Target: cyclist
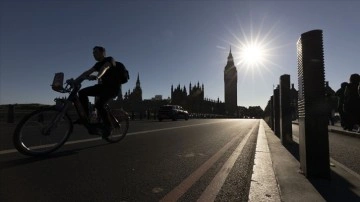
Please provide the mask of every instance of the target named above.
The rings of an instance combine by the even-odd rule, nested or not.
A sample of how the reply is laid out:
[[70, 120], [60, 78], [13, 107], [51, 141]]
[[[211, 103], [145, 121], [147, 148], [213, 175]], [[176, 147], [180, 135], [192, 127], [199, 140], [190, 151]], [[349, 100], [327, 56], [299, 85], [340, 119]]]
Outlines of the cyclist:
[[[95, 102], [95, 107], [98, 111], [98, 113], [102, 119], [105, 127], [105, 132], [103, 136], [108, 137], [111, 133], [111, 125], [108, 116], [107, 112], [104, 107], [109, 100], [116, 97], [118, 94], [121, 84], [117, 76], [115, 75], [120, 74], [115, 67], [116, 64], [114, 59], [111, 57], [106, 57], [106, 52], [104, 47], [98, 46], [93, 47], [93, 55], [97, 63], [92, 67], [86, 71], [82, 73], [79, 77], [75, 79], [75, 82], [78, 83], [84, 79], [95, 80], [99, 80], [98, 84], [88, 87], [82, 89], [78, 92], [80, 101], [87, 116], [89, 119], [89, 109], [88, 105], [89, 101], [88, 96], [95, 96], [99, 98]], [[79, 119], [73, 123], [82, 124], [87, 122], [87, 120], [84, 120]], [[91, 74], [95, 72], [98, 72], [97, 76]]]

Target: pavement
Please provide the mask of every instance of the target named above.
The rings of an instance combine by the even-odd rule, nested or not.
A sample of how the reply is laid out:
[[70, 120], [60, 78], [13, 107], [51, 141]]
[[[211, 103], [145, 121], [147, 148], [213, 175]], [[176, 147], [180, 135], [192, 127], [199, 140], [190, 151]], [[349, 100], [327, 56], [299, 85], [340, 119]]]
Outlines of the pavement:
[[[293, 130], [293, 137], [294, 142], [285, 147], [281, 143], [280, 139], [276, 136], [269, 126], [262, 120], [261, 125], [259, 129], [258, 138], [255, 156], [253, 172], [249, 197], [249, 201], [304, 201], [308, 202], [317, 201], [360, 201], [360, 175], [348, 169], [337, 162], [330, 158], [331, 179], [309, 179], [301, 172], [300, 163], [298, 139], [298, 130]], [[329, 126], [329, 131], [335, 133], [356, 137], [360, 137], [360, 133], [344, 131], [339, 125]], [[299, 124], [295, 122], [294, 124]]]
[[[339, 124], [338, 122], [333, 125], [328, 125], [328, 131], [331, 132], [340, 134], [349, 136], [356, 137], [360, 138], [360, 133], [355, 131], [355, 130], [350, 131], [346, 130], [345, 130], [340, 126], [340, 122]], [[292, 123], [298, 125], [299, 123], [297, 121], [293, 121]]]

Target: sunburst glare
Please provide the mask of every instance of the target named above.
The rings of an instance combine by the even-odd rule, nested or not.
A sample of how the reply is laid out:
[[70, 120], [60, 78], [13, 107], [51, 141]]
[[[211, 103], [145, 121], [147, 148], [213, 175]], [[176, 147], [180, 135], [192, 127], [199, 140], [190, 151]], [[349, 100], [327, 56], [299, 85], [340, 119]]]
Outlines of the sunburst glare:
[[256, 66], [260, 65], [264, 62], [266, 55], [264, 51], [266, 50], [259, 44], [255, 44], [255, 43], [253, 44], [247, 44], [243, 46], [239, 57], [242, 58], [243, 63], [245, 63], [245, 65], [252, 66]]
[[251, 73], [253, 79], [256, 75], [263, 78], [266, 72], [273, 74], [274, 67], [280, 67], [275, 61], [276, 50], [282, 47], [274, 43], [280, 36], [280, 34], [274, 32], [276, 25], [277, 24], [273, 24], [272, 26], [265, 28], [264, 24], [264, 17], [256, 30], [251, 21], [250, 26], [246, 31], [240, 22], [239, 25], [240, 30], [236, 29], [229, 29], [228, 27], [228, 32], [231, 34], [232, 38], [229, 38], [223, 41], [230, 45], [234, 57], [234, 61], [237, 68], [244, 70], [242, 75], [246, 78], [248, 73]]

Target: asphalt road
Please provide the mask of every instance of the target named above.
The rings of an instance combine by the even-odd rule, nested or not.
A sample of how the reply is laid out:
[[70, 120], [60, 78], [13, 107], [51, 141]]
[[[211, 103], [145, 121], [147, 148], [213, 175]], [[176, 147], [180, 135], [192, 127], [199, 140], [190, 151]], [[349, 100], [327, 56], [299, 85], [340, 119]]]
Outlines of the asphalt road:
[[[0, 158], [0, 201], [144, 201], [174, 200], [185, 201], [194, 201], [199, 200], [206, 201], [214, 199], [218, 201], [246, 201], [248, 197], [259, 124], [259, 120], [235, 120], [216, 119], [212, 120], [166, 121], [162, 122], [150, 121], [139, 121], [131, 122], [128, 136], [121, 142], [114, 144], [109, 144], [97, 137], [88, 135], [82, 127], [77, 126], [67, 145], [45, 158], [36, 158], [24, 156], [13, 150], [10, 135], [12, 130], [10, 126], [2, 127]], [[231, 169], [222, 169], [226, 165]]]

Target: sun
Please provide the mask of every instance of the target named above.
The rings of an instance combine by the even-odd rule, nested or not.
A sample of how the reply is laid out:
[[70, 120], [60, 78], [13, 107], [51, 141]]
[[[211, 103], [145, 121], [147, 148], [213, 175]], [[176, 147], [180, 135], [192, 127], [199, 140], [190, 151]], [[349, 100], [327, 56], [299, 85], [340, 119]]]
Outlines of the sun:
[[243, 63], [246, 65], [253, 67], [261, 65], [264, 63], [266, 56], [265, 51], [267, 50], [259, 44], [253, 43], [248, 43], [250, 44], [246, 44], [241, 47], [240, 55], [238, 56], [242, 59], [242, 63]]
[[[276, 63], [279, 59], [279, 50], [285, 46], [278, 43], [278, 39], [283, 35], [278, 30], [277, 23], [274, 24], [265, 22], [266, 18], [265, 17], [260, 21], [256, 21], [256, 23], [252, 21], [245, 23], [239, 20], [239, 27], [234, 27], [234, 29], [227, 28], [230, 35], [221, 39], [221, 40], [229, 45], [234, 57], [234, 62], [237, 68], [242, 70], [244, 77], [247, 77], [249, 72], [253, 78], [259, 76], [264, 77], [268, 73], [273, 73], [275, 69], [281, 67]], [[221, 49], [226, 50], [226, 47]]]

